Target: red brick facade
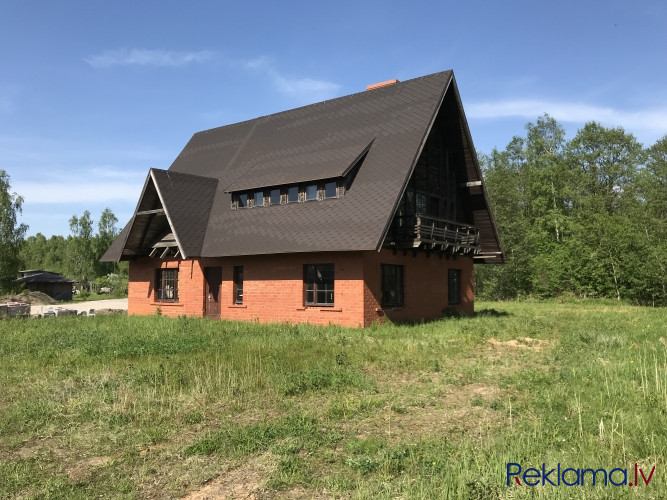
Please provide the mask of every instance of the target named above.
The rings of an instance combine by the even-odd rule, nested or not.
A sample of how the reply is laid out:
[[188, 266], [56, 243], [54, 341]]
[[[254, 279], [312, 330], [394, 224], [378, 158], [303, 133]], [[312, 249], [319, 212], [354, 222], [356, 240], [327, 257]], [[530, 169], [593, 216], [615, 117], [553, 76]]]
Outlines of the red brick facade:
[[[379, 252], [351, 252], [266, 255], [189, 260], [166, 260], [142, 258], [130, 262], [129, 314], [155, 314], [159, 309], [162, 314], [170, 316], [205, 316], [207, 311], [205, 268], [219, 266], [223, 272], [219, 296], [221, 319], [269, 322], [332, 324], [356, 327], [383, 321], [387, 318], [396, 322], [427, 320], [443, 317], [443, 310], [452, 309], [468, 314], [473, 313], [473, 262], [471, 256], [441, 257], [436, 253], [414, 252], [383, 250]], [[333, 307], [304, 305], [304, 266], [308, 264], [333, 264], [335, 298]], [[381, 264], [403, 265], [403, 306], [383, 308], [381, 304]], [[156, 301], [157, 274], [159, 268], [178, 268], [178, 302]], [[460, 269], [460, 304], [448, 304], [448, 269]], [[243, 266], [243, 304], [234, 304], [233, 266]]]

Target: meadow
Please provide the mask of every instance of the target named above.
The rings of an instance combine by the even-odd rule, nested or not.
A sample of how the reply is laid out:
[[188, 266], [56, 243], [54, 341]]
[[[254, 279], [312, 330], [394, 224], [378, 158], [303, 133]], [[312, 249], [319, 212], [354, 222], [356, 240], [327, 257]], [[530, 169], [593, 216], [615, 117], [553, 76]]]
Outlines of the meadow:
[[[227, 322], [190, 318], [105, 316], [0, 321], [0, 498], [361, 498], [475, 499], [572, 498], [663, 498], [667, 487], [667, 309], [634, 306], [612, 301], [477, 302], [477, 315], [411, 325], [385, 325], [364, 329]], [[605, 487], [603, 475], [570, 471], [561, 476], [564, 482], [584, 481], [584, 485], [553, 485], [557, 471], [544, 482], [527, 469], [543, 470], [547, 473], [556, 467], [613, 471]]]

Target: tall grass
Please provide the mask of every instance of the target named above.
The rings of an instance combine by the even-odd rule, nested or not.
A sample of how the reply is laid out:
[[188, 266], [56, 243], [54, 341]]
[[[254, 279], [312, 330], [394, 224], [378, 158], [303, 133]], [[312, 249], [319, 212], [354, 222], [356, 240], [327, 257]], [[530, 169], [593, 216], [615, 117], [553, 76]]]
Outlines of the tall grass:
[[[477, 316], [410, 325], [385, 325], [364, 330], [287, 324], [266, 325], [185, 318], [107, 316], [0, 322], [0, 498], [160, 498], [181, 496], [212, 480], [223, 482], [262, 460], [261, 488], [277, 497], [295, 495], [364, 498], [660, 498], [667, 485], [664, 472], [667, 443], [667, 315], [665, 309], [648, 309], [602, 301], [478, 304]], [[529, 467], [626, 468], [634, 473], [635, 463], [647, 473], [656, 466], [650, 485], [633, 488], [606, 486], [506, 486], [507, 463]]]

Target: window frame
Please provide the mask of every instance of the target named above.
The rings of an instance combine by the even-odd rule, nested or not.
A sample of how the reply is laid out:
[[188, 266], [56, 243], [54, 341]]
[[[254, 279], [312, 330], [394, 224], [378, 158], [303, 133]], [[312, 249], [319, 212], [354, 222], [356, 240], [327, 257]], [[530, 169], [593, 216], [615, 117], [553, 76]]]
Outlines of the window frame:
[[[381, 307], [404, 307], [404, 266], [395, 264], [381, 264]], [[387, 292], [394, 294], [391, 300], [387, 300]], [[389, 281], [393, 281], [393, 286], [391, 287]]]
[[243, 271], [244, 273], [243, 266], [233, 266], [233, 303], [239, 305], [243, 304], [243, 288], [244, 282]]
[[448, 269], [448, 305], [461, 305], [461, 269]]
[[178, 296], [178, 268], [158, 268], [156, 271], [155, 296], [155, 302], [175, 303], [179, 301]]
[[[333, 263], [323, 263], [318, 264], [305, 264], [303, 269], [304, 297], [304, 305], [316, 307], [334, 307], [335, 303], [335, 267]], [[323, 302], [318, 300], [321, 295], [325, 298]], [[320, 280], [316, 279], [319, 274]], [[323, 276], [327, 277], [326, 281]], [[309, 301], [309, 296], [312, 297]]]
[[[319, 193], [320, 195], [319, 185], [316, 183], [311, 183], [304, 186], [304, 197], [305, 201], [315, 201], [319, 199], [320, 198]], [[314, 197], [310, 197], [309, 193], [310, 190], [311, 192], [314, 187]]]
[[[280, 205], [282, 202], [282, 196], [281, 189], [279, 188], [274, 188], [269, 191], [269, 205], [273, 206], [274, 205]], [[274, 202], [274, 194], [277, 194], [277, 201]]]

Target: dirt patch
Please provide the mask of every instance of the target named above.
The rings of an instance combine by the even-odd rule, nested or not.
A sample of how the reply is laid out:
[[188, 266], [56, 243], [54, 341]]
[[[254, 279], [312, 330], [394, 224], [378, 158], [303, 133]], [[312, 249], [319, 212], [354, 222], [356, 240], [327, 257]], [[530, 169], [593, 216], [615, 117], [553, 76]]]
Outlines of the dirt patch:
[[0, 296], [0, 303], [13, 302], [22, 302], [34, 305], [55, 305], [60, 303], [60, 302], [44, 293], [37, 291], [25, 291], [19, 294], [17, 294]]
[[505, 347], [513, 349], [517, 348], [520, 349], [524, 349], [536, 351], [541, 351], [548, 345], [548, 341], [526, 337], [518, 339], [514, 339], [506, 341], [500, 341], [492, 338], [487, 341], [494, 346], [499, 347]]
[[31, 441], [27, 443], [16, 452], [19, 457], [23, 459], [29, 459], [44, 454], [52, 454], [56, 457], [63, 458], [67, 456], [66, 450], [62, 448], [58, 440], [51, 438], [41, 440]]
[[70, 480], [77, 482], [80, 482], [89, 479], [92, 475], [95, 469], [103, 466], [111, 460], [111, 457], [105, 456], [101, 457], [94, 457], [84, 460], [78, 462], [72, 466], [66, 468], [65, 471]]
[[272, 454], [266, 453], [259, 456], [252, 458], [238, 468], [232, 469], [206, 483], [200, 488], [183, 497], [183, 500], [211, 500], [238, 499], [257, 500], [262, 486], [276, 467], [276, 459]]

